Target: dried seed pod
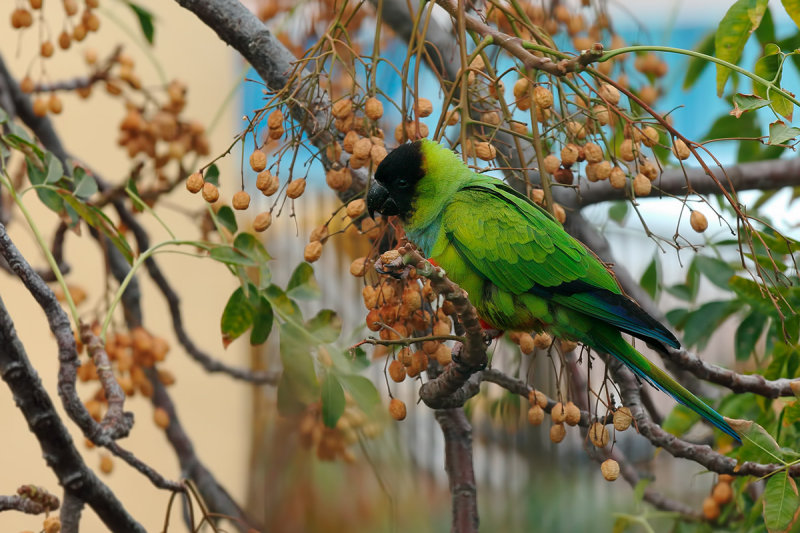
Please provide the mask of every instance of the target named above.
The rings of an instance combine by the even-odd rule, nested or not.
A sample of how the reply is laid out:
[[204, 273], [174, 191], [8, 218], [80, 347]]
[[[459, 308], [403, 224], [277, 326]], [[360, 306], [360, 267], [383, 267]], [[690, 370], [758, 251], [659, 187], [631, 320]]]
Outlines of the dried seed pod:
[[567, 131], [570, 136], [579, 139], [585, 139], [588, 133], [588, 129], [587, 125], [577, 121], [568, 121], [565, 126]]
[[550, 413], [553, 420], [554, 424], [559, 424], [563, 423], [566, 419], [566, 413], [565, 408], [562, 402], [557, 402], [552, 409]]
[[531, 425], [538, 426], [543, 422], [544, 418], [544, 410], [539, 406], [534, 404], [529, 408], [528, 413], [528, 421]]
[[598, 89], [598, 93], [600, 97], [608, 102], [613, 105], [619, 104], [620, 99], [620, 93], [618, 89], [611, 85], [607, 84], [602, 84]]
[[624, 188], [627, 181], [625, 173], [623, 169], [619, 167], [615, 166], [611, 170], [609, 178], [610, 183], [613, 188], [620, 189]]
[[[369, 138], [361, 138], [354, 143], [352, 153], [354, 158], [365, 159], [369, 158], [371, 149], [372, 147], [372, 143]], [[351, 167], [352, 165], [352, 159], [351, 161]]]
[[161, 407], [157, 407], [154, 411], [153, 416], [154, 421], [157, 426], [162, 429], [166, 429], [170, 423], [170, 417], [167, 411]]
[[553, 96], [550, 90], [545, 87], [539, 85], [533, 88], [533, 102], [538, 108], [543, 110], [552, 107], [553, 103]]
[[389, 365], [388, 370], [390, 378], [395, 382], [399, 383], [405, 380], [406, 376], [406, 370], [403, 364], [397, 360], [393, 360]]
[[530, 354], [534, 352], [535, 346], [534, 340], [531, 335], [527, 333], [523, 333], [520, 337], [519, 342], [519, 346], [521, 351], [526, 354]]
[[554, 203], [553, 208], [553, 215], [556, 219], [556, 220], [562, 224], [564, 224], [566, 220], [566, 213], [563, 207], [559, 203]]
[[620, 468], [618, 462], [613, 459], [606, 459], [601, 465], [601, 472], [604, 478], [608, 481], [612, 481], [616, 480], [619, 476], [620, 472]]
[[533, 339], [534, 340], [534, 344], [536, 348], [544, 350], [549, 349], [552, 343], [552, 337], [547, 333], [543, 332], [535, 335]]
[[250, 202], [250, 198], [249, 194], [245, 191], [237, 191], [233, 196], [232, 201], [232, 205], [234, 209], [239, 210], [244, 210], [248, 208]]
[[543, 205], [544, 201], [544, 191], [541, 189], [532, 189], [529, 194], [531, 200], [538, 205]]
[[578, 157], [580, 152], [578, 147], [575, 144], [569, 143], [562, 148], [561, 152], [561, 161], [564, 167], [569, 167], [578, 161]]
[[655, 164], [649, 161], [644, 161], [639, 167], [640, 172], [646, 176], [650, 181], [655, 181], [658, 177], [659, 173], [658, 168]]
[[366, 102], [364, 108], [365, 115], [372, 120], [376, 120], [380, 119], [383, 115], [384, 111], [382, 102], [378, 98], [374, 97], [370, 97]]
[[690, 222], [691, 226], [696, 232], [701, 233], [705, 232], [708, 227], [708, 222], [704, 214], [696, 210], [692, 210], [690, 217]]
[[352, 184], [352, 176], [349, 169], [345, 167], [337, 170], [331, 169], [326, 174], [326, 183], [331, 189], [342, 192], [348, 190]]
[[617, 431], [623, 431], [627, 429], [631, 424], [633, 420], [632, 414], [629, 408], [623, 406], [616, 410], [613, 415], [613, 425]]
[[495, 147], [491, 144], [487, 142], [478, 142], [474, 144], [477, 157], [485, 161], [490, 161], [496, 158], [496, 151]]
[[589, 438], [593, 445], [599, 448], [605, 447], [610, 442], [610, 435], [608, 430], [605, 425], [599, 422], [594, 422], [589, 429]]
[[646, 147], [651, 147], [655, 146], [658, 142], [659, 138], [659, 134], [657, 130], [651, 126], [646, 126], [641, 130], [642, 136], [641, 140]]
[[551, 426], [550, 431], [550, 440], [554, 443], [560, 443], [564, 438], [566, 434], [566, 430], [563, 423], [558, 423], [560, 424], [555, 424]]
[[630, 162], [634, 161], [640, 152], [638, 145], [638, 143], [636, 143], [631, 139], [624, 139], [620, 145], [619, 150], [619, 157], [625, 161]]
[[543, 162], [543, 166], [546, 171], [551, 175], [555, 173], [559, 168], [561, 164], [560, 160], [555, 155], [551, 154], [544, 158]]
[[363, 198], [359, 198], [351, 201], [347, 204], [346, 211], [347, 216], [354, 219], [358, 217], [365, 212], [366, 208], [366, 203]]
[[559, 168], [553, 173], [553, 177], [556, 182], [567, 185], [571, 185], [574, 181], [574, 177], [572, 171], [568, 168]]
[[317, 241], [313, 241], [306, 245], [304, 249], [304, 260], [310, 263], [317, 261], [320, 258], [323, 246], [321, 242]]
[[267, 124], [269, 129], [272, 130], [283, 128], [284, 116], [280, 109], [277, 109], [268, 115]]
[[593, 115], [596, 121], [601, 125], [608, 125], [611, 121], [611, 116], [608, 107], [601, 105], [597, 105], [592, 108]]
[[359, 141], [360, 137], [355, 130], [350, 130], [345, 136], [343, 140], [342, 144], [344, 151], [353, 155], [355, 144]]
[[733, 492], [730, 484], [726, 482], [719, 482], [713, 487], [711, 495], [712, 499], [719, 505], [724, 505], [730, 502], [733, 498]]
[[583, 146], [585, 160], [589, 163], [598, 163], [603, 161], [603, 151], [601, 147], [596, 144], [592, 143], [588, 143]]
[[714, 521], [720, 516], [721, 510], [719, 505], [713, 498], [709, 497], [704, 499], [702, 507], [702, 510], [704, 518], [709, 521]]
[[415, 108], [417, 116], [423, 118], [431, 115], [433, 110], [432, 103], [426, 98], [418, 98], [416, 104]]
[[189, 175], [186, 180], [186, 187], [188, 191], [194, 194], [202, 190], [204, 184], [204, 180], [202, 176], [198, 171]]
[[565, 409], [565, 421], [568, 425], [573, 426], [577, 425], [580, 421], [581, 415], [580, 409], [571, 401], [566, 403]]
[[681, 160], [686, 160], [691, 156], [691, 152], [689, 148], [686, 144], [682, 139], [676, 138], [673, 143], [672, 151], [673, 151], [674, 156]]
[[213, 184], [209, 182], [205, 182], [202, 188], [202, 195], [205, 201], [209, 203], [215, 203], [219, 198], [219, 191], [217, 187]]
[[350, 115], [353, 109], [353, 105], [351, 99], [347, 98], [338, 101], [333, 104], [331, 112], [334, 118], [339, 119], [343, 119]]
[[452, 351], [450, 347], [444, 344], [439, 344], [439, 345], [434, 355], [438, 363], [443, 367], [447, 366], [452, 360]]
[[[350, 273], [355, 277], [363, 277], [366, 271], [367, 257], [361, 257], [356, 259], [351, 263], [350, 268]], [[312, 242], [318, 242], [317, 240]]]
[[529, 96], [529, 90], [531, 87], [530, 81], [526, 78], [519, 78], [515, 83], [513, 87], [513, 94], [515, 99], [519, 100]]
[[548, 400], [546, 395], [540, 391], [536, 390], [532, 390], [529, 394], [529, 403], [537, 405], [543, 409], [548, 406]]
[[389, 408], [389, 412], [392, 417], [393, 418], [398, 421], [405, 420], [407, 413], [405, 404], [400, 399], [394, 398], [390, 401]]
[[639, 173], [635, 177], [633, 181], [633, 189], [636, 196], [646, 196], [650, 194], [652, 187], [651, 181], [643, 174]]
[[263, 171], [266, 167], [267, 158], [265, 153], [259, 149], [255, 149], [251, 154], [249, 159], [250, 165], [253, 170], [257, 172]]
[[253, 223], [253, 227], [256, 232], [263, 232], [270, 227], [272, 221], [272, 217], [271, 212], [267, 211], [258, 214], [255, 218]]
[[292, 180], [288, 185], [286, 192], [288, 198], [295, 199], [301, 196], [305, 190], [306, 184], [306, 180], [303, 178]]
[[595, 175], [598, 180], [605, 180], [609, 178], [611, 174], [612, 170], [611, 163], [605, 160], [598, 163], [594, 164], [594, 171]]

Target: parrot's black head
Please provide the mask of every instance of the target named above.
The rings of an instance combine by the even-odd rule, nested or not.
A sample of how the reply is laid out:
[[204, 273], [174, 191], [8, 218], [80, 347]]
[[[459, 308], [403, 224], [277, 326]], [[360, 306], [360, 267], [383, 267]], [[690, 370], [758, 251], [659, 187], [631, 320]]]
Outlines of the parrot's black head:
[[378, 166], [374, 176], [375, 180], [370, 188], [367, 198], [367, 206], [371, 216], [377, 211], [385, 216], [396, 215], [406, 221], [412, 213], [412, 205], [417, 183], [424, 177], [425, 173], [423, 164], [422, 141], [411, 142], [399, 146], [389, 153]]

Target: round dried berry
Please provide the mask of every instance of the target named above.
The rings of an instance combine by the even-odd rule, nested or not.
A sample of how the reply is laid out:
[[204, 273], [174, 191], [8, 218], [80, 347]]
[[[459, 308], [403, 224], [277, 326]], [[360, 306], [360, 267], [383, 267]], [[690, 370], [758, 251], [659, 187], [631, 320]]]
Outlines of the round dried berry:
[[478, 158], [486, 161], [490, 161], [496, 158], [496, 148], [491, 144], [487, 142], [478, 142], [474, 144], [475, 149], [475, 153]]
[[569, 185], [573, 183], [574, 177], [572, 171], [568, 168], [558, 168], [554, 174], [553, 172], [553, 177], [557, 182], [562, 184]]
[[562, 148], [561, 153], [561, 161], [564, 167], [569, 167], [578, 161], [579, 152], [580, 153], [579, 149], [575, 144], [569, 143]]
[[347, 204], [346, 211], [347, 216], [354, 219], [358, 217], [365, 212], [366, 206], [366, 201], [362, 198], [358, 198], [360, 199], [353, 200]]
[[566, 419], [566, 412], [564, 406], [561, 402], [557, 402], [552, 409], [550, 414], [555, 424], [559, 424], [563, 423]]
[[433, 110], [432, 104], [429, 99], [423, 98], [418, 98], [416, 104], [416, 112], [418, 117], [423, 118], [431, 115]]
[[581, 413], [579, 408], [571, 401], [566, 403], [565, 409], [565, 421], [568, 425], [573, 426], [577, 425], [580, 421], [581, 417]]
[[336, 102], [333, 106], [331, 112], [334, 117], [338, 119], [343, 119], [350, 115], [352, 112], [353, 107], [352, 102], [349, 98], [345, 98]]
[[551, 425], [550, 432], [550, 440], [554, 443], [560, 443], [564, 438], [566, 434], [566, 430], [563, 423], [558, 424]]
[[543, 422], [544, 418], [544, 411], [539, 405], [534, 405], [529, 408], [528, 413], [528, 421], [531, 425], [538, 426]]
[[395, 360], [390, 363], [388, 369], [389, 375], [392, 380], [399, 383], [405, 380], [406, 376], [406, 371], [404, 366], [399, 360]]
[[564, 209], [560, 204], [554, 203], [553, 208], [553, 214], [555, 218], [559, 223], [564, 224], [566, 220], [566, 213]]
[[599, 448], [603, 448], [609, 443], [610, 435], [608, 430], [605, 425], [599, 422], [594, 422], [589, 429], [589, 438], [593, 445]]
[[106, 454], [102, 454], [100, 460], [100, 471], [105, 474], [110, 474], [113, 470], [113, 461], [110, 455]]
[[561, 164], [560, 160], [555, 155], [551, 154], [544, 158], [543, 162], [543, 166], [546, 171], [551, 175], [555, 173], [559, 168]]
[[676, 138], [674, 141], [672, 150], [674, 155], [681, 160], [685, 160], [689, 158], [691, 154], [690, 150], [686, 144], [682, 139]]
[[547, 109], [553, 106], [553, 96], [550, 90], [544, 87], [539, 85], [533, 89], [533, 101], [539, 109]]
[[541, 189], [532, 189], [529, 194], [531, 200], [538, 205], [543, 205], [544, 201], [544, 191]]
[[277, 109], [270, 114], [267, 121], [269, 129], [277, 129], [282, 127], [284, 119], [284, 115], [280, 109]]
[[[44, 519], [43, 526], [43, 533], [59, 533], [61, 530], [61, 524], [59, 516], [50, 516]], [[109, 473], [110, 471], [104, 473]]]
[[598, 89], [598, 93], [600, 97], [608, 102], [613, 105], [619, 104], [620, 98], [620, 92], [614, 86], [607, 84], [602, 84]]
[[612, 187], [618, 189], [623, 189], [625, 186], [627, 181], [625, 173], [623, 169], [615, 166], [610, 172], [609, 181]]
[[520, 100], [528, 95], [531, 85], [530, 81], [526, 78], [519, 78], [515, 83], [513, 87], [513, 94], [516, 100]]
[[406, 409], [406, 405], [400, 399], [394, 398], [390, 401], [389, 408], [389, 413], [395, 420], [400, 421], [405, 419], [407, 413]]
[[534, 340], [534, 344], [536, 348], [544, 350], [549, 349], [552, 343], [552, 337], [547, 333], [543, 332], [535, 335], [533, 339]]
[[384, 110], [383, 105], [379, 99], [375, 97], [371, 97], [366, 101], [364, 109], [366, 116], [372, 120], [376, 120], [380, 119], [383, 115]]
[[189, 175], [186, 181], [186, 187], [188, 191], [194, 194], [202, 190], [204, 184], [204, 180], [202, 176], [198, 171]]
[[371, 140], [368, 138], [360, 138], [354, 143], [352, 153], [354, 157], [361, 159], [365, 159], [369, 157], [371, 152], [372, 144]]
[[265, 153], [259, 149], [257, 149], [252, 152], [249, 159], [250, 165], [253, 170], [257, 172], [263, 171], [266, 167], [267, 158]]
[[634, 192], [636, 196], [646, 196], [650, 194], [652, 187], [652, 185], [650, 181], [644, 174], [640, 173], [635, 176], [633, 182], [633, 186]]
[[350, 268], [350, 272], [352, 276], [358, 277], [362, 277], [365, 275], [367, 258], [365, 257], [361, 257], [356, 259], [351, 263]]
[[533, 338], [529, 333], [524, 333], [520, 336], [519, 343], [520, 349], [523, 353], [528, 354], [532, 354], [535, 348], [535, 343]]
[[733, 492], [730, 484], [725, 482], [721, 482], [716, 484], [712, 490], [711, 496], [717, 504], [724, 505], [730, 502], [733, 498]]
[[629, 408], [623, 406], [616, 410], [613, 415], [613, 425], [617, 431], [623, 431], [627, 429], [631, 424], [633, 419], [632, 414]]
[[646, 126], [641, 130], [642, 136], [642, 141], [647, 147], [651, 147], [655, 146], [658, 142], [659, 138], [659, 134], [657, 130], [651, 126]]
[[244, 210], [248, 208], [250, 202], [250, 198], [249, 194], [245, 191], [237, 191], [234, 195], [232, 199], [232, 205], [234, 209], [239, 210]]
[[272, 175], [270, 171], [265, 169], [257, 174], [256, 187], [262, 191], [270, 187], [272, 183]]
[[202, 189], [202, 195], [205, 201], [212, 203], [216, 202], [219, 198], [219, 191], [217, 187], [213, 184], [209, 182], [205, 182]]
[[589, 163], [600, 163], [603, 159], [603, 151], [601, 147], [596, 144], [592, 143], [588, 143], [583, 146], [585, 160]]
[[632, 162], [640, 152], [639, 148], [637, 143], [630, 139], [624, 139], [620, 145], [619, 152], [619, 157], [625, 161]]
[[450, 347], [444, 344], [439, 344], [439, 345], [434, 355], [438, 363], [443, 367], [447, 366], [452, 360], [452, 351]]
[[709, 521], [714, 521], [721, 515], [721, 510], [718, 504], [713, 498], [709, 497], [704, 499], [702, 507], [702, 510], [704, 518]]
[[323, 246], [319, 241], [314, 241], [308, 244], [307, 244], [304, 250], [304, 260], [310, 263], [317, 261], [320, 258]]
[[336, 170], [332, 169], [326, 173], [326, 183], [331, 189], [342, 192], [348, 190], [352, 184], [352, 177], [348, 168], [344, 168]]
[[606, 459], [601, 465], [601, 471], [604, 478], [608, 481], [614, 481], [619, 477], [620, 469], [618, 462], [613, 459]]
[[548, 406], [548, 400], [546, 395], [540, 391], [536, 390], [532, 390], [529, 394], [529, 403], [537, 405], [543, 409]]
[[655, 164], [648, 160], [641, 164], [640, 164], [639, 168], [640, 172], [646, 176], [650, 181], [654, 181], [658, 178], [659, 172], [658, 168]]
[[255, 231], [260, 232], [264, 231], [270, 227], [272, 221], [272, 217], [271, 212], [267, 211], [258, 214], [255, 218], [253, 223], [253, 227]]
[[288, 198], [295, 199], [301, 196], [305, 190], [306, 182], [305, 178], [296, 179], [291, 181], [287, 187], [286, 193]]
[[170, 417], [167, 411], [161, 407], [157, 407], [154, 411], [154, 421], [157, 426], [162, 429], [166, 429], [170, 423]]

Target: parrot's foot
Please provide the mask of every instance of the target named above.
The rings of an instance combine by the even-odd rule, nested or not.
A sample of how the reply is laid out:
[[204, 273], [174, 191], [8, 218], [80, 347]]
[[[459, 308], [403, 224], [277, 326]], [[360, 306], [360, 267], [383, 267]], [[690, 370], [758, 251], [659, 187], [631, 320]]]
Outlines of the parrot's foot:
[[487, 366], [487, 362], [484, 362], [483, 364], [475, 366], [469, 366], [462, 362], [460, 354], [464, 346], [460, 344], [458, 349], [454, 349], [452, 352], [452, 362], [462, 369], [466, 370], [468, 374], [473, 374], [485, 370]]

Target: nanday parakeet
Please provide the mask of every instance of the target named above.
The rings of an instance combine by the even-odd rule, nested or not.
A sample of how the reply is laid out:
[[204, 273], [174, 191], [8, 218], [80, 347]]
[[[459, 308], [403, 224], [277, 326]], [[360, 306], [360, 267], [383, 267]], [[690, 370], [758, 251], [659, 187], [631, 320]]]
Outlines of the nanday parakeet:
[[454, 152], [434, 142], [425, 139], [400, 146], [387, 155], [377, 168], [374, 182], [368, 193], [367, 202], [370, 213], [377, 211], [386, 216], [396, 215], [402, 221], [407, 237], [421, 248], [422, 252], [444, 269], [450, 279], [463, 288], [482, 319], [499, 330], [546, 330], [558, 337], [575, 340], [591, 348], [617, 357], [637, 375], [693, 410], [738, 441], [739, 437], [720, 415], [642, 355], [622, 338], [620, 331], [641, 339], [656, 349], [679, 348], [680, 344], [674, 335], [622, 292], [615, 278], [597, 257], [569, 234], [544, 210], [500, 180], [472, 172]]

